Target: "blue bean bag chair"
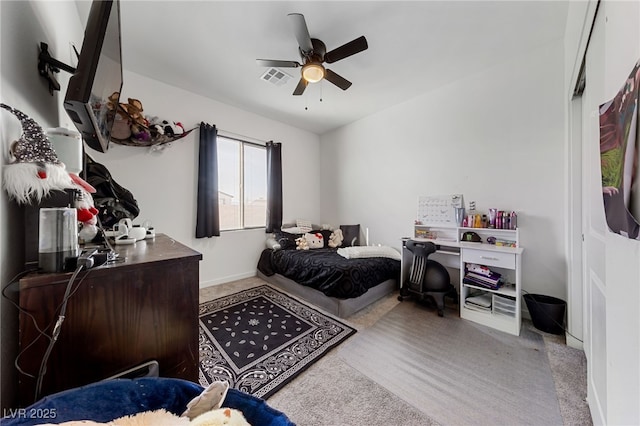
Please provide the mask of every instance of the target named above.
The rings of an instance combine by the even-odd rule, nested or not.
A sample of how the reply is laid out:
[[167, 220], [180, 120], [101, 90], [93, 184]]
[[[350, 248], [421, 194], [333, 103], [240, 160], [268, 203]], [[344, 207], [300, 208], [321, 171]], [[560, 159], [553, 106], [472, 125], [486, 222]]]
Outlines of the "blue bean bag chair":
[[[1, 426], [33, 425], [48, 423], [56, 424], [73, 420], [92, 420], [98, 422], [107, 422], [120, 417], [150, 410], [164, 409], [174, 414], [181, 415], [189, 402], [204, 390], [200, 385], [186, 380], [169, 378], [140, 378], [136, 379], [117, 379], [93, 383], [89, 385], [64, 391], [47, 396], [25, 409], [4, 410], [5, 417], [0, 422]], [[258, 426], [295, 426], [284, 413], [272, 408], [263, 400], [234, 389], [229, 389], [222, 406], [240, 410], [251, 425]]]

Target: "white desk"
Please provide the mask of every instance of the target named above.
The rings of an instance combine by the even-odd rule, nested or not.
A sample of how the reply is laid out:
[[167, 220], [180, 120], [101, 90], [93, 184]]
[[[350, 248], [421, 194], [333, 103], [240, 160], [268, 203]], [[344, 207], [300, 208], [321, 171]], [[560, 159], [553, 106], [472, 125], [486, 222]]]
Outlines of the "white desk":
[[[416, 229], [436, 234], [436, 238], [410, 238], [415, 241], [432, 242], [440, 248], [429, 257], [439, 262], [449, 269], [452, 281], [460, 296], [459, 305], [461, 318], [473, 321], [515, 335], [519, 335], [521, 326], [521, 256], [524, 248], [520, 247], [518, 230], [508, 230], [481, 228], [457, 228], [416, 225]], [[508, 284], [496, 290], [468, 284], [463, 282], [466, 263], [472, 263], [484, 265], [501, 274]], [[477, 293], [488, 293], [492, 299], [492, 310], [484, 311], [465, 306], [466, 298]], [[401, 285], [408, 279], [411, 267], [412, 255], [405, 247], [406, 240], [402, 243]], [[517, 247], [498, 246], [486, 243], [486, 237], [493, 236], [501, 240], [515, 241]], [[475, 232], [483, 239], [481, 243], [460, 241], [463, 232]]]

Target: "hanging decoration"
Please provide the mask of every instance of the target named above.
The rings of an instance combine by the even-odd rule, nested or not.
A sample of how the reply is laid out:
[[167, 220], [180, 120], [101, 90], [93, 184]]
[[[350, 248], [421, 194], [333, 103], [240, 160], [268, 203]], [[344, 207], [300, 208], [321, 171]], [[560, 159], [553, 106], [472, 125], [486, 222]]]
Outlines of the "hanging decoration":
[[116, 104], [118, 97], [116, 92], [110, 99], [111, 100], [110, 109], [115, 109], [116, 113], [114, 123], [111, 132], [111, 141], [117, 144], [130, 146], [147, 147], [155, 147], [169, 143], [185, 137], [196, 128], [185, 129], [182, 123], [160, 118], [156, 116], [145, 116], [142, 104], [140, 100], [132, 98], [128, 98], [128, 102]]
[[608, 227], [613, 232], [631, 239], [640, 239], [640, 185], [638, 184], [640, 132], [638, 131], [640, 114], [639, 110], [640, 92], [640, 59], [635, 65], [622, 87], [613, 99], [600, 106], [600, 150], [602, 189], [605, 214]]

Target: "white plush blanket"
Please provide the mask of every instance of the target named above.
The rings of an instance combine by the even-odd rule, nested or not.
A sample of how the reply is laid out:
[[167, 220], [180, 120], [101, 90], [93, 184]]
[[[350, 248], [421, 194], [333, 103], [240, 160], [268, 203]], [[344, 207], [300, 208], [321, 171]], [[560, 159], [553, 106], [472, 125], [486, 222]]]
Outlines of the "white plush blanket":
[[401, 260], [401, 255], [397, 250], [389, 246], [353, 246], [349, 247], [342, 247], [337, 250], [338, 254], [348, 259], [379, 257], [385, 257], [397, 260]]

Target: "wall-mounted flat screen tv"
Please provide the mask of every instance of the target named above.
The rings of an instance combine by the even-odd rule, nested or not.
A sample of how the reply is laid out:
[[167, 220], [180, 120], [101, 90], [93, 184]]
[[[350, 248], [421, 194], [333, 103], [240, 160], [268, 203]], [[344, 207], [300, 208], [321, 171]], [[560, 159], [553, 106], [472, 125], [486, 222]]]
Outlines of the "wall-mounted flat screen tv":
[[64, 102], [65, 109], [89, 147], [101, 152], [107, 152], [110, 136], [123, 81], [122, 72], [121, 49], [120, 14], [119, 0], [94, 0], [91, 6], [86, 25], [83, 42], [76, 70], [70, 79]]

